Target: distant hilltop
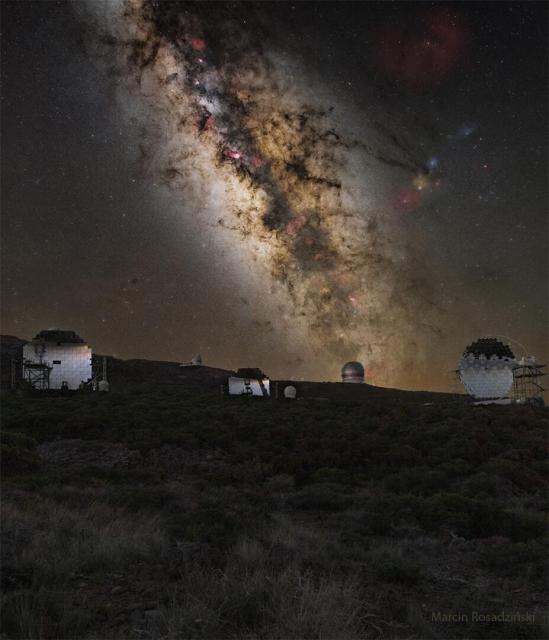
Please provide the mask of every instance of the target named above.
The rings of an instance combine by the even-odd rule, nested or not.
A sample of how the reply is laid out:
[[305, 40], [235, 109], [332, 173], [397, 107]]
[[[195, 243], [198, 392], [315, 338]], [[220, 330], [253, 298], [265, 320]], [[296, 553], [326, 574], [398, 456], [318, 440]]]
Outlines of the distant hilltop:
[[[138, 385], [165, 386], [191, 386], [220, 391], [222, 385], [226, 384], [229, 377], [237, 375], [235, 371], [201, 365], [189, 366], [181, 366], [181, 362], [158, 361], [139, 359], [122, 360], [109, 356], [93, 354], [92, 358], [94, 368], [100, 369], [106, 357], [108, 377], [112, 390]], [[400, 401], [416, 403], [428, 403], [466, 400], [464, 395], [424, 391], [411, 391], [373, 386], [368, 384], [346, 384], [339, 382], [325, 382], [282, 380], [271, 380], [273, 387], [272, 395], [283, 397], [283, 390], [288, 385], [295, 387], [297, 399], [307, 399], [352, 402], [379, 401]], [[12, 377], [12, 362], [20, 363], [22, 359], [23, 346], [28, 342], [14, 336], [2, 336], [0, 337], [1, 371], [1, 386], [5, 389], [10, 388]]]
[[146, 383], [157, 385], [199, 385], [210, 388], [219, 388], [221, 384], [225, 383], [229, 376], [235, 375], [235, 371], [201, 365], [191, 366], [181, 366], [180, 362], [160, 361], [155, 361], [143, 359], [136, 359], [122, 360], [109, 356], [94, 355], [93, 359], [99, 362], [106, 356], [107, 362], [108, 379], [115, 389], [117, 384]]

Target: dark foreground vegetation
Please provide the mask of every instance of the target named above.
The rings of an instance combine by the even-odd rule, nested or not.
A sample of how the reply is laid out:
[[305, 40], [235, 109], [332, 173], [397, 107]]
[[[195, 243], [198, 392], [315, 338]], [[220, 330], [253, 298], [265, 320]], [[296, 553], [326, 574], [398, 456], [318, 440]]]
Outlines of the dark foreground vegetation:
[[389, 403], [347, 404], [308, 401], [280, 402], [246, 398], [231, 399], [181, 388], [127, 389], [102, 396], [40, 397], [7, 393], [3, 398], [2, 471], [4, 476], [2, 503], [2, 638], [255, 639], [446, 638], [527, 639], [546, 638], [547, 411], [531, 407], [427, 406]]

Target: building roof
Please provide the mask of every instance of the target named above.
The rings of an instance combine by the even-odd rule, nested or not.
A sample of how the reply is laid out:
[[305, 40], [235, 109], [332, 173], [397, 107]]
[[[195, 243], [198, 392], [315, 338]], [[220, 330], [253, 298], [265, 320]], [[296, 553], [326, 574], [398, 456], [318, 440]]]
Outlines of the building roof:
[[237, 371], [236, 376], [241, 378], [248, 379], [256, 379], [260, 380], [267, 377], [260, 368], [239, 368]]
[[84, 340], [75, 332], [69, 330], [51, 329], [40, 331], [35, 337], [34, 340], [49, 342], [55, 342], [59, 344], [64, 343], [84, 344]]

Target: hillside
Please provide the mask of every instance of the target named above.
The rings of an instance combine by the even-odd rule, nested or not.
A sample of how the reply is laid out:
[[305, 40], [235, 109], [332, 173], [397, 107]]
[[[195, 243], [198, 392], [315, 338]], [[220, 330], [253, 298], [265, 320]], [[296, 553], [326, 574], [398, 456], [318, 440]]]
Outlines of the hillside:
[[[221, 384], [225, 383], [228, 376], [235, 375], [233, 371], [207, 366], [181, 366], [179, 362], [157, 361], [138, 359], [122, 360], [107, 356], [107, 373], [110, 383], [114, 389], [140, 384], [145, 386], [154, 385], [198, 386], [219, 390]], [[100, 370], [103, 356], [94, 355], [94, 365]]]
[[[111, 356], [93, 354], [92, 360], [94, 372], [101, 377], [104, 359], [106, 359], [107, 376], [113, 390], [121, 390], [139, 387], [145, 389], [152, 386], [174, 386], [197, 387], [219, 390], [222, 384], [226, 384], [228, 376], [236, 375], [234, 371], [210, 366], [183, 366], [178, 362], [137, 359], [122, 360]], [[378, 387], [370, 384], [346, 384], [327, 382], [284, 380], [273, 380], [271, 394], [282, 397], [284, 386], [289, 385], [296, 387], [299, 398], [348, 402], [394, 401], [411, 403], [456, 402], [468, 402], [469, 398], [464, 395], [424, 391], [407, 391], [398, 389]], [[16, 382], [21, 380], [22, 347], [27, 342], [13, 336], [0, 335], [0, 351], [2, 366], [2, 388], [7, 389], [12, 386], [12, 360], [15, 364]]]
[[105, 396], [88, 394], [54, 397], [8, 393], [3, 394], [2, 472], [3, 638], [147, 638], [155, 640], [189, 638], [488, 638], [546, 638], [547, 409], [532, 407], [475, 407], [463, 403], [387, 401], [363, 402], [303, 400], [294, 402], [224, 397], [204, 387], [149, 384], [124, 387]]
[[8, 335], [0, 335], [0, 388], [10, 388], [12, 383], [12, 379], [16, 380], [20, 379], [20, 371], [12, 369], [12, 362], [19, 363], [22, 359], [23, 347], [26, 341], [14, 336]]

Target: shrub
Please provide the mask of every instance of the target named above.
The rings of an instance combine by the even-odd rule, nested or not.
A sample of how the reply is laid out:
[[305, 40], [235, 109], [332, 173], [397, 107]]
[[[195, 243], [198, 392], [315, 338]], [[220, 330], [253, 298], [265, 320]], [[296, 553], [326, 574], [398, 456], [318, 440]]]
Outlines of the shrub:
[[530, 469], [524, 465], [511, 460], [500, 458], [491, 458], [482, 468], [485, 472], [499, 476], [508, 480], [521, 489], [528, 490], [543, 489], [546, 485], [545, 479], [537, 474], [534, 470]]
[[469, 463], [462, 459], [458, 459], [460, 458], [443, 463], [437, 467], [437, 470], [444, 474], [447, 477], [453, 479], [467, 476], [472, 472], [473, 466]]
[[440, 493], [425, 501], [419, 505], [418, 518], [426, 530], [436, 530], [442, 526], [451, 528], [458, 534], [467, 538], [477, 537], [482, 538], [500, 535], [506, 536], [516, 541], [525, 540], [542, 536], [546, 530], [545, 518], [538, 513], [505, 511], [497, 500], [471, 498], [453, 493]]
[[107, 495], [108, 503], [112, 506], [126, 509], [132, 511], [140, 511], [144, 510], [152, 512], [158, 512], [164, 507], [174, 500], [175, 496], [172, 492], [161, 486], [131, 485], [124, 485], [111, 489]]
[[461, 484], [461, 490], [464, 495], [472, 497], [502, 497], [512, 495], [512, 487], [509, 482], [496, 475], [488, 473], [484, 471], [480, 471], [475, 474], [463, 480]]
[[405, 585], [414, 585], [418, 583], [423, 575], [419, 564], [406, 556], [402, 550], [389, 547], [382, 546], [371, 551], [371, 559], [377, 578], [385, 582], [398, 583]]
[[460, 535], [468, 537], [472, 536], [472, 524], [469, 512], [469, 505], [468, 501], [458, 494], [444, 494], [437, 494], [421, 503], [420, 509], [418, 513], [418, 517], [421, 524], [427, 531], [437, 531], [440, 527], [444, 526], [452, 528]]
[[287, 474], [278, 474], [273, 476], [272, 476], [266, 480], [265, 485], [266, 489], [272, 492], [279, 493], [285, 493], [293, 491], [295, 484], [295, 480], [291, 475]]
[[377, 513], [371, 517], [368, 521], [368, 527], [370, 532], [374, 535], [381, 536], [388, 535], [392, 528], [393, 524], [393, 520], [389, 514]]
[[[368, 499], [360, 506], [364, 508], [364, 512], [359, 522], [363, 530], [374, 535], [385, 535], [389, 533], [394, 526], [398, 526], [404, 523], [416, 521], [416, 513], [421, 500], [411, 495], [401, 495], [386, 494]], [[361, 501], [356, 500], [357, 504]]]
[[12, 447], [17, 447], [25, 449], [33, 449], [37, 444], [36, 440], [24, 434], [14, 432], [10, 432], [2, 431], [0, 434], [0, 443]]
[[312, 484], [319, 483], [326, 483], [347, 484], [352, 481], [350, 474], [339, 468], [333, 468], [323, 467], [314, 472], [311, 477]]
[[391, 448], [387, 454], [387, 459], [392, 467], [402, 468], [403, 467], [415, 466], [421, 461], [422, 457], [420, 451], [409, 445], [403, 444], [392, 448]]
[[315, 485], [308, 485], [298, 493], [289, 497], [287, 504], [291, 507], [298, 509], [311, 510], [317, 509], [322, 510], [331, 510], [336, 511], [345, 509], [352, 504], [352, 497], [343, 493], [344, 487], [331, 483], [324, 483]]
[[0, 460], [2, 475], [5, 477], [31, 473], [39, 469], [41, 465], [41, 459], [37, 454], [27, 448], [16, 446], [10, 446], [6, 444], [0, 444]]
[[479, 554], [482, 564], [499, 575], [511, 577], [518, 573], [527, 574], [528, 570], [541, 580], [546, 580], [548, 564], [544, 545], [540, 542], [532, 540], [527, 542], [513, 542], [504, 538], [500, 542], [482, 546]]
[[495, 533], [499, 533], [508, 537], [515, 541], [526, 541], [531, 539], [540, 538], [547, 534], [547, 518], [545, 514], [532, 513], [524, 511], [518, 512], [507, 511], [503, 513], [498, 528], [497, 524]]
[[[85, 466], [75, 467], [61, 470], [57, 472], [57, 480], [66, 483], [81, 485], [97, 484], [128, 485], [133, 484], [127, 487], [127, 493], [134, 493], [133, 500], [128, 498], [128, 502], [136, 503], [138, 501], [141, 487], [144, 483], [155, 484], [159, 481], [159, 477], [158, 472], [152, 469], [142, 468], [123, 468], [112, 467], [108, 468], [90, 465]], [[113, 489], [112, 496], [114, 501], [116, 501], [116, 496], [124, 493], [125, 489], [122, 487]], [[151, 487], [147, 487], [146, 491], [151, 490]]]

